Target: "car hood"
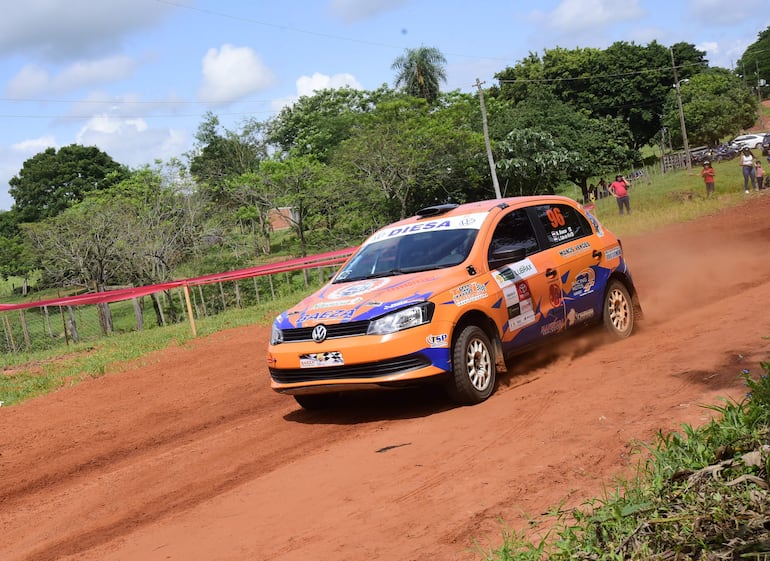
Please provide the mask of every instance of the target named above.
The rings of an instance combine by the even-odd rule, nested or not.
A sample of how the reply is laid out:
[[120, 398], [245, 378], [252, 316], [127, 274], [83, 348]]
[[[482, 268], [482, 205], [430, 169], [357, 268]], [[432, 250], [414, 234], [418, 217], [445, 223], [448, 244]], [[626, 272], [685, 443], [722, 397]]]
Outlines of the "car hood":
[[328, 284], [277, 317], [276, 322], [281, 329], [291, 328], [310, 327], [320, 323], [333, 324], [372, 319], [395, 310], [426, 301], [434, 294], [447, 290], [457, 283], [452, 279], [460, 278], [457, 266], [450, 269], [445, 269], [358, 281]]

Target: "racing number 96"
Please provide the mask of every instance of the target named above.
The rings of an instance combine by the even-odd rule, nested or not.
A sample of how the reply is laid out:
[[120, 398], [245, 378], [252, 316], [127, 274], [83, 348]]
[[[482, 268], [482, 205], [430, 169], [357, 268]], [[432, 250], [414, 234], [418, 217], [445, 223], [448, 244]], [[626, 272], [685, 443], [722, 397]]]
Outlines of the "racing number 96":
[[557, 207], [547, 210], [546, 215], [550, 222], [551, 227], [555, 229], [566, 224], [566, 222], [560, 208]]

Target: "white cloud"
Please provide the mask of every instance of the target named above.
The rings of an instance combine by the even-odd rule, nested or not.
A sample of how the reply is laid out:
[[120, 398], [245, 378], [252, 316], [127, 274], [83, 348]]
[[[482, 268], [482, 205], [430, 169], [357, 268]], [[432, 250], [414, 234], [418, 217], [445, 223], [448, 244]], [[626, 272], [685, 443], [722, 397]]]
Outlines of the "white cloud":
[[541, 25], [563, 32], [573, 32], [580, 33], [585, 31], [598, 29], [614, 22], [633, 20], [642, 16], [643, 12], [639, 6], [639, 0], [627, 0], [620, 2], [613, 0], [562, 0], [554, 9], [547, 13], [537, 12], [533, 14], [533, 18]]
[[151, 163], [157, 159], [166, 160], [172, 157], [177, 157], [188, 148], [188, 133], [181, 130], [149, 127], [146, 121], [140, 118], [124, 119], [116, 118], [105, 114], [93, 117], [78, 131], [75, 143], [87, 146], [96, 146], [120, 163], [134, 167]]
[[34, 96], [42, 93], [49, 94], [63, 93], [94, 85], [122, 80], [130, 77], [134, 72], [137, 66], [135, 61], [129, 57], [123, 56], [117, 56], [91, 61], [80, 61], [65, 67], [58, 75], [50, 75], [48, 71], [35, 64], [29, 64], [23, 67], [21, 71], [9, 81], [6, 90], [8, 96], [21, 98]]
[[220, 49], [210, 48], [202, 60], [202, 67], [203, 81], [199, 89], [199, 99], [205, 102], [215, 104], [227, 104], [253, 93], [270, 87], [276, 81], [273, 73], [253, 50], [247, 47], [237, 47], [226, 43]]
[[296, 83], [297, 87], [297, 92], [299, 96], [310, 96], [319, 90], [328, 89], [335, 89], [347, 86], [354, 89], [364, 89], [355, 77], [348, 73], [337, 74], [330, 76], [318, 73], [314, 73], [311, 77], [303, 76], [298, 79]]
[[353, 75], [345, 73], [330, 76], [319, 73], [315, 73], [311, 76], [302, 76], [297, 79], [296, 84], [297, 94], [292, 96], [274, 100], [272, 104], [272, 109], [276, 112], [280, 111], [283, 107], [291, 105], [303, 96], [312, 96], [315, 92], [325, 89], [335, 89], [344, 87], [348, 87], [359, 90], [364, 89], [360, 83]]
[[[755, 20], [759, 14], [760, 20], [768, 8], [766, 0], [742, 0], [738, 2], [727, 2], [723, 0], [689, 0], [687, 10], [697, 22], [717, 27], [722, 26], [730, 26], [740, 22]], [[754, 41], [757, 37], [752, 37], [750, 42]]]
[[103, 56], [105, 52], [117, 49], [124, 37], [160, 24], [174, 7], [158, 2], [138, 2], [134, 0], [79, 0], [72, 2], [57, 0], [22, 0], [15, 2], [4, 2], [0, 27], [0, 55], [19, 54], [33, 54], [48, 60], [68, 60], [96, 56]]
[[56, 147], [56, 141], [53, 135], [47, 135], [42, 137], [20, 141], [11, 145], [11, 149], [17, 152], [32, 154], [35, 154], [44, 150], [50, 147]]
[[357, 0], [332, 0], [329, 7], [331, 12], [345, 23], [352, 23], [368, 19], [382, 13], [394, 10], [408, 3], [409, 0], [369, 0], [365, 1]]

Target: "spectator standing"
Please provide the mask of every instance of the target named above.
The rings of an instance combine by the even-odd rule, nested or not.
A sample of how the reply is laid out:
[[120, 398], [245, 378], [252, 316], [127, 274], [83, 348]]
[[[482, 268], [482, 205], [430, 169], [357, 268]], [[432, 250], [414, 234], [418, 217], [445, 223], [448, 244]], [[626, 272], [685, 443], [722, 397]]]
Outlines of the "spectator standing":
[[597, 190], [597, 194], [598, 198], [603, 198], [607, 196], [607, 186], [606, 182], [604, 178], [601, 178], [598, 183]]
[[631, 214], [630, 205], [630, 201], [628, 191], [630, 184], [620, 173], [613, 182], [608, 186], [608, 191], [616, 198], [620, 215], [624, 215], [624, 207], [627, 214]]
[[705, 183], [707, 197], [709, 197], [714, 193], [715, 187], [714, 179], [715, 177], [715, 169], [711, 166], [710, 161], [707, 160], [703, 162], [703, 169], [701, 173]]
[[748, 147], [744, 147], [739, 158], [739, 162], [742, 168], [744, 183], [744, 190], [746, 194], [751, 193], [748, 186], [750, 181], [753, 190], [757, 190], [756, 181], [754, 159], [752, 152]]
[[761, 190], [764, 188], [763, 185], [764, 172], [761, 161], [760, 159], [756, 159], [755, 166], [755, 171], [757, 186], [757, 190]]

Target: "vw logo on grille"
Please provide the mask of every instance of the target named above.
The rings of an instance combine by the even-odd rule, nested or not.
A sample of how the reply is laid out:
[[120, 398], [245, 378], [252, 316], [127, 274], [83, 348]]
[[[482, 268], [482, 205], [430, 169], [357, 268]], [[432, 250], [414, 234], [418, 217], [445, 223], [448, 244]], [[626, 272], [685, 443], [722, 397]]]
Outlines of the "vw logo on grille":
[[311, 336], [314, 341], [318, 343], [322, 342], [326, 339], [327, 335], [327, 329], [325, 325], [319, 324], [313, 328]]

